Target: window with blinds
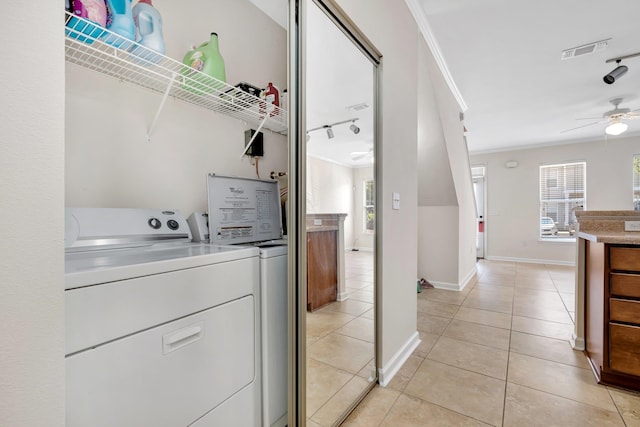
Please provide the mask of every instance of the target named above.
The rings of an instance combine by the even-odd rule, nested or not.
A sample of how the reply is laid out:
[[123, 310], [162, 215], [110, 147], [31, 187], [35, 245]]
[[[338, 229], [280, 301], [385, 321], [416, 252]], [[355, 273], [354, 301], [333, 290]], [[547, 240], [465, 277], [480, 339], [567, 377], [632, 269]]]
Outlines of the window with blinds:
[[640, 154], [638, 155], [634, 155], [633, 162], [633, 202], [634, 210], [640, 211]]
[[575, 211], [586, 209], [586, 162], [581, 162], [540, 166], [540, 222], [539, 229], [540, 237], [547, 239], [568, 238], [574, 236], [576, 221]]
[[363, 208], [364, 218], [363, 223], [365, 232], [373, 232], [375, 229], [375, 195], [374, 180], [365, 180], [363, 186], [364, 190], [364, 194], [363, 201], [364, 201]]

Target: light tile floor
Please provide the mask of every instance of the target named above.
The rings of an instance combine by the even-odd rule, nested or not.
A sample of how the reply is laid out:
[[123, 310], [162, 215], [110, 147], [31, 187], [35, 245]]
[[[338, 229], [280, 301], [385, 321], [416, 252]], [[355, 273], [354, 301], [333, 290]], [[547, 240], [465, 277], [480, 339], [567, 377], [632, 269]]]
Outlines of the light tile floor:
[[350, 251], [345, 253], [345, 282], [348, 299], [344, 301], [331, 303], [313, 312], [307, 312], [307, 426], [314, 427], [320, 426], [325, 427], [332, 426], [367, 389], [373, 378], [372, 372], [375, 368], [374, 361], [373, 280], [373, 253], [364, 251]]
[[503, 262], [482, 261], [478, 263], [477, 281], [460, 292], [428, 288], [418, 295], [418, 329], [422, 342], [386, 388], [375, 387], [342, 425], [371, 427], [380, 426], [406, 427], [419, 426], [640, 426], [640, 394], [597, 384], [582, 352], [572, 350], [568, 339], [573, 328], [574, 308], [574, 268], [570, 267]]

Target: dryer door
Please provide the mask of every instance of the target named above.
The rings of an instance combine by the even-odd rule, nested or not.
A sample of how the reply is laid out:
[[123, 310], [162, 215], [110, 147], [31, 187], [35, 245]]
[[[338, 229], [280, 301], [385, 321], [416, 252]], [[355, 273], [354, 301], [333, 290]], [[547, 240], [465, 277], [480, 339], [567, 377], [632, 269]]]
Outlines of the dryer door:
[[[66, 357], [66, 418], [68, 427], [94, 427], [187, 426], [242, 390], [260, 386], [259, 370], [256, 366], [256, 345], [255, 301], [253, 296], [247, 296], [193, 315]], [[248, 418], [247, 426], [259, 424], [260, 412], [253, 409], [260, 406], [245, 400], [242, 413], [234, 415]], [[231, 425], [225, 419], [218, 425]]]

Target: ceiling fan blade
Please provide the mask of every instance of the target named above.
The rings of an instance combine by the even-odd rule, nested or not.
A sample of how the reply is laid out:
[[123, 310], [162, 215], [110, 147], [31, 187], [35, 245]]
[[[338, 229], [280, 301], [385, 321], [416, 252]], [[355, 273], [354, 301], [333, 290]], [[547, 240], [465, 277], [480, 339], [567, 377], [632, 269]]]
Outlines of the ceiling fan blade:
[[585, 117], [581, 118], [577, 118], [574, 120], [597, 120], [603, 118], [601, 117]]
[[369, 149], [368, 151], [358, 151], [349, 153], [351, 154], [352, 161], [353, 160], [360, 160], [369, 155], [373, 153], [373, 149]]
[[595, 122], [580, 126], [564, 130], [559, 133], [564, 133], [568, 132], [582, 128], [598, 124], [605, 123], [608, 121], [597, 121], [599, 122]]

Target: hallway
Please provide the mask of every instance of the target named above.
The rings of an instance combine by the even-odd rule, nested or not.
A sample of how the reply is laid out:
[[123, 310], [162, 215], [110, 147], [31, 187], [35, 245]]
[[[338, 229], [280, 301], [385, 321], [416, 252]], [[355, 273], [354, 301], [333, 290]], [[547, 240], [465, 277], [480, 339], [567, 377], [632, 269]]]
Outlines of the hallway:
[[460, 292], [428, 288], [418, 295], [418, 313], [417, 326], [422, 342], [386, 388], [376, 387], [342, 425], [347, 426], [486, 426], [640, 426], [640, 394], [598, 385], [582, 352], [573, 351], [568, 342], [573, 327], [574, 295], [574, 267], [488, 261], [483, 260], [478, 263], [478, 281]]

